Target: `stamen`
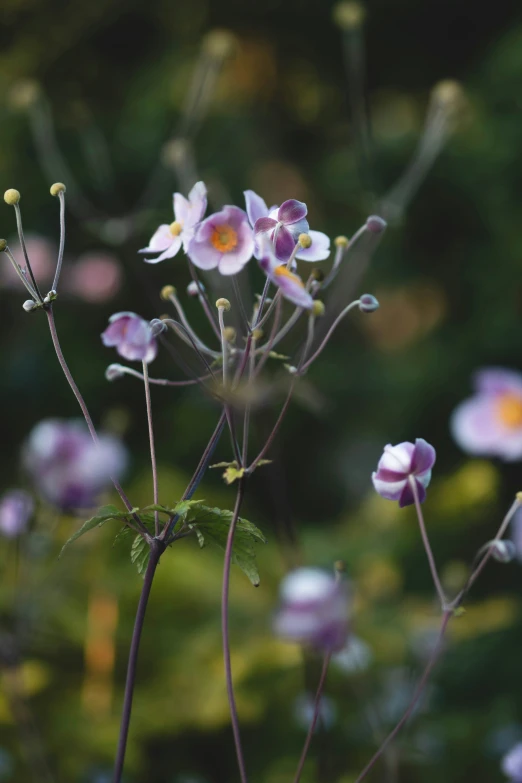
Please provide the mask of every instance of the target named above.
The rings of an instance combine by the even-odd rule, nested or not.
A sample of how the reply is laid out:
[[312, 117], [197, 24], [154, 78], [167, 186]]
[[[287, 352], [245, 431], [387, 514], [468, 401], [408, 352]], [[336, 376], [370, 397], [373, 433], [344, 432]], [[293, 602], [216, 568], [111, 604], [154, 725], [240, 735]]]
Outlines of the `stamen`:
[[237, 232], [228, 224], [216, 225], [211, 237], [211, 243], [218, 251], [223, 253], [232, 251], [238, 245], [238, 239]]

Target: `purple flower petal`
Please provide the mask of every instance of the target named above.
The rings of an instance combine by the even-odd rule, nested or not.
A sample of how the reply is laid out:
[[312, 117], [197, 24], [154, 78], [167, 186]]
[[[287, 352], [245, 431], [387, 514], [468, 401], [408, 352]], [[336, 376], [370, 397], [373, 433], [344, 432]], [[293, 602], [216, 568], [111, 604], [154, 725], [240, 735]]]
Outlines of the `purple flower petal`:
[[288, 261], [295, 247], [296, 243], [291, 234], [285, 226], [281, 225], [276, 229], [277, 233], [275, 243], [275, 254], [278, 260], [284, 262]]
[[170, 235], [172, 240], [169, 247], [156, 258], [147, 258], [143, 260], [149, 264], [156, 264], [168, 258], [171, 258], [175, 256], [181, 248], [182, 242], [181, 236], [174, 236]]
[[499, 393], [514, 391], [522, 394], [522, 374], [518, 372], [505, 369], [492, 367], [494, 368], [484, 368], [475, 373], [473, 379], [473, 383], [478, 392]]
[[258, 234], [262, 232], [266, 232], [271, 230], [275, 228], [278, 222], [272, 218], [268, 217], [261, 217], [255, 221], [254, 228], [255, 234]]
[[292, 224], [305, 218], [307, 214], [307, 208], [306, 204], [295, 199], [291, 199], [286, 201], [280, 206], [278, 214], [278, 220], [286, 224]]
[[190, 259], [195, 266], [201, 269], [206, 270], [215, 269], [218, 265], [222, 254], [206, 241], [202, 240], [198, 241], [198, 232], [190, 242], [188, 246], [187, 253]]
[[415, 447], [412, 455], [411, 468], [411, 472], [417, 474], [424, 473], [431, 470], [435, 462], [436, 454], [434, 447], [421, 438], [415, 440]]
[[268, 216], [268, 208], [264, 200], [252, 190], [246, 190], [244, 192], [247, 215], [252, 228], [258, 219]]
[[375, 471], [372, 475], [372, 479], [373, 485], [378, 494], [382, 496], [383, 498], [391, 500], [399, 500], [404, 489], [407, 484], [407, 479], [405, 478], [399, 481], [389, 482], [391, 481], [381, 480]]

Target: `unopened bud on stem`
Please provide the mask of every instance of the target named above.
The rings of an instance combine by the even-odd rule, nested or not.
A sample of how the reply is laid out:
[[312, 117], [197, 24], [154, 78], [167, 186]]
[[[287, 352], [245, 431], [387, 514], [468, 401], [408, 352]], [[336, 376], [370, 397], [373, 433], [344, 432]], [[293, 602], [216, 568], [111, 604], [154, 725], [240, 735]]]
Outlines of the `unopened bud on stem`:
[[170, 297], [176, 294], [176, 289], [174, 286], [170, 285], [166, 285], [161, 289], [160, 296], [163, 300], [167, 301], [171, 298]]
[[7, 246], [7, 241], [4, 239], [0, 239], [0, 252], [4, 252], [6, 250]]
[[366, 223], [366, 227], [368, 231], [375, 234], [379, 234], [383, 232], [386, 228], [387, 224], [385, 220], [379, 216], [375, 215], [368, 216]]
[[19, 203], [21, 196], [19, 191], [12, 188], [5, 191], [4, 196], [4, 200], [6, 204], [13, 206]]
[[231, 309], [231, 305], [229, 301], [225, 298], [219, 298], [216, 302], [216, 308], [221, 309], [221, 307], [224, 311], [228, 311]]
[[334, 245], [335, 243], [336, 247], [347, 248], [349, 244], [349, 240], [346, 236], [342, 235], [339, 235], [341, 236], [337, 236], [334, 240]]
[[204, 287], [202, 283], [198, 284], [197, 282], [193, 280], [188, 285], [186, 291], [189, 296], [194, 297], [199, 295], [205, 291]]
[[161, 320], [156, 318], [151, 320], [149, 325], [152, 333], [155, 338], [157, 336], [167, 329], [167, 325]]
[[359, 302], [359, 308], [362, 312], [369, 313], [373, 312], [379, 308], [379, 303], [377, 299], [373, 295], [369, 294], [365, 294], [360, 297]]
[[61, 192], [65, 193], [66, 189], [66, 187], [63, 183], [59, 182], [55, 183], [51, 186], [50, 191], [51, 195], [57, 197]]
[[319, 300], [314, 300], [312, 307], [310, 312], [312, 316], [317, 317], [322, 317], [325, 312], [325, 306], [323, 302]]
[[113, 381], [123, 377], [124, 373], [121, 368], [121, 364], [112, 364], [107, 367], [105, 372], [105, 376], [108, 381]]
[[344, 0], [335, 5], [333, 9], [333, 19], [336, 25], [344, 30], [351, 30], [360, 27], [364, 21], [365, 17], [365, 10], [362, 4], [353, 0]]
[[228, 342], [234, 342], [236, 338], [236, 330], [232, 327], [225, 327], [223, 331], [223, 335], [224, 339]]
[[24, 310], [24, 311], [29, 312], [33, 310], [36, 306], [36, 302], [34, 300], [30, 299], [25, 301], [24, 302], [22, 306]]

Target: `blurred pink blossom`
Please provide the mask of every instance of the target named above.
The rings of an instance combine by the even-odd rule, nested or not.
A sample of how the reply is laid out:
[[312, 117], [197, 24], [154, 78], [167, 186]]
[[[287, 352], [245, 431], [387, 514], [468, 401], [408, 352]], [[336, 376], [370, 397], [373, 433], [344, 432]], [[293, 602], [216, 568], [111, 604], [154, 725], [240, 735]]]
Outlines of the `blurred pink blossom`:
[[90, 303], [101, 303], [112, 299], [118, 292], [122, 283], [122, 272], [120, 264], [116, 257], [103, 251], [85, 253], [74, 263], [64, 269], [63, 286], [67, 291]]
[[[25, 238], [25, 244], [33, 272], [39, 285], [44, 288], [52, 282], [57, 259], [57, 248], [54, 242], [47, 238], [36, 234], [27, 234]], [[19, 278], [6, 257], [0, 266], [0, 285], [11, 288], [23, 287]], [[11, 251], [19, 265], [24, 267], [25, 263], [23, 251], [17, 239], [13, 239], [8, 243]]]

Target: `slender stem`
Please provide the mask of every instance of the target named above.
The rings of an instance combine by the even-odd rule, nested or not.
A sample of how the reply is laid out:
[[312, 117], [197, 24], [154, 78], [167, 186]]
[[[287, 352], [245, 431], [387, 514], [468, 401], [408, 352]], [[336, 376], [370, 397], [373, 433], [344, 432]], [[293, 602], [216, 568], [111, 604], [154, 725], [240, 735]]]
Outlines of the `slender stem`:
[[130, 722], [137, 661], [141, 636], [144, 623], [145, 614], [155, 572], [161, 556], [165, 549], [165, 543], [153, 538], [150, 545], [150, 556], [144, 578], [136, 615], [129, 654], [121, 725], [113, 776], [113, 783], [120, 783], [123, 769]]
[[220, 333], [222, 352], [222, 357], [223, 385], [225, 388], [228, 384], [228, 342], [225, 335], [224, 312], [224, 307], [218, 307], [218, 314]]
[[18, 264], [16, 260], [8, 247], [6, 247], [4, 251], [7, 256], [11, 262], [17, 274], [28, 291], [32, 297], [36, 300], [38, 300], [38, 296], [36, 292], [31, 284], [26, 278], [25, 271]]
[[232, 678], [229, 632], [229, 599], [230, 573], [235, 532], [244, 495], [244, 479], [239, 479], [235, 506], [228, 534], [224, 562], [222, 594], [222, 626], [223, 648], [227, 693], [229, 704], [233, 734], [241, 782], [247, 783], [247, 778], [241, 743], [237, 710], [234, 694]]
[[[91, 417], [84, 400], [69, 369], [62, 352], [57, 332], [51, 304], [45, 310], [47, 316], [51, 336], [54, 348], [59, 362], [63, 372], [77, 400], [94, 443], [99, 447], [99, 439]], [[109, 476], [115, 488], [127, 509], [130, 511], [133, 507], [119, 483], [115, 477]], [[141, 532], [148, 535], [147, 531], [138, 516], [134, 513], [133, 518]]]
[[[187, 330], [183, 324], [174, 319], [166, 318], [162, 321], [169, 326], [179, 334], [184, 340], [184, 334], [189, 342], [186, 344], [190, 344], [204, 365], [208, 373], [214, 378], [214, 374], [211, 367], [197, 343], [193, 339], [191, 333]], [[217, 352], [212, 352], [213, 358], [219, 358], [220, 354]]]
[[220, 339], [220, 333], [213, 313], [209, 306], [207, 296], [203, 285], [199, 279], [192, 263], [189, 260], [188, 264], [191, 275], [194, 281], [198, 287], [199, 293], [198, 299], [213, 330], [218, 339]]
[[61, 272], [64, 252], [65, 238], [65, 199], [64, 192], [60, 191], [58, 195], [60, 203], [60, 236], [59, 249], [56, 270], [52, 286], [52, 290], [57, 291], [57, 288]]
[[[177, 381], [173, 381], [166, 379], [149, 378], [149, 383], [154, 385], [174, 387], [182, 387], [196, 385], [205, 381], [211, 377], [210, 374], [199, 378]], [[138, 379], [144, 381], [144, 375], [138, 371], [124, 365], [116, 365], [121, 373], [138, 378]]]
[[438, 573], [434, 557], [429, 540], [424, 520], [415, 479], [410, 476], [409, 483], [412, 491], [420, 529], [421, 535], [428, 560], [433, 581], [443, 610], [447, 609], [447, 600], [442, 587]]
[[264, 457], [271, 446], [280, 427], [289, 406], [295, 385], [295, 376], [290, 385], [288, 393], [278, 418], [264, 446], [258, 455], [247, 469], [247, 473], [250, 473], [254, 471], [258, 464]]
[[336, 319], [328, 331], [325, 337], [313, 355], [305, 363], [300, 370], [303, 372], [311, 365], [324, 349], [330, 338], [338, 325], [345, 316], [353, 309], [359, 305], [359, 300], [356, 300], [343, 309], [343, 310]]
[[206, 353], [214, 358], [217, 358], [219, 354], [211, 349], [199, 338], [190, 325], [183, 308], [176, 294], [170, 294], [169, 299], [174, 306], [179, 316], [181, 322], [192, 343], [196, 345], [202, 353]]
[[298, 765], [294, 779], [294, 783], [299, 783], [316, 725], [319, 717], [323, 692], [331, 657], [331, 652], [325, 653], [325, 656], [319, 682], [314, 701], [314, 709], [312, 718]]
[[257, 328], [262, 319], [263, 311], [266, 299], [270, 286], [270, 280], [271, 279], [267, 278], [264, 286], [260, 300], [258, 305], [257, 314], [253, 321], [251, 329], [252, 331]]
[[[157, 466], [155, 450], [153, 425], [150, 390], [147, 361], [143, 361], [142, 364], [146, 403], [147, 417], [149, 436], [151, 459], [153, 486], [153, 492], [154, 504], [159, 504], [159, 496], [158, 483]], [[158, 510], [154, 511], [155, 521], [155, 537], [159, 536], [160, 530]]]
[[244, 325], [248, 334], [251, 326], [246, 312], [243, 300], [236, 275], [232, 276], [232, 284], [235, 296], [238, 303], [241, 316]]
[[[272, 342], [272, 349], [284, 338], [297, 322], [302, 315], [305, 311], [304, 308], [300, 308], [298, 307], [283, 326], [280, 330], [275, 336]], [[258, 353], [262, 353], [265, 349], [267, 344], [261, 346], [257, 350]]]
[[278, 331], [281, 319], [283, 299], [280, 297], [275, 296], [274, 303], [277, 299], [276, 310], [271, 331], [267, 342], [265, 345], [265, 350], [260, 359], [257, 367], [255, 370], [255, 377], [258, 377], [267, 361], [271, 352], [277, 332]]
[[351, 252], [356, 245], [367, 230], [367, 224], [365, 223], [359, 228], [349, 241], [347, 248], [338, 247], [334, 258], [334, 263], [330, 272], [321, 285], [321, 291], [328, 287], [335, 278], [338, 272], [341, 263], [347, 253]]
[[355, 783], [360, 783], [366, 776], [381, 756], [387, 747], [394, 739], [408, 720], [415, 708], [419, 700], [423, 693], [432, 671], [438, 660], [442, 649], [444, 638], [448, 624], [453, 614], [453, 609], [446, 609], [443, 616], [438, 638], [435, 647], [409, 704], [405, 712], [400, 720], [395, 727], [386, 738], [372, 758], [357, 778]]
[[[280, 300], [281, 296], [280, 289], [275, 294], [266, 311], [264, 315], [260, 318], [256, 324], [256, 328], [262, 328], [269, 318], [274, 308], [279, 300]], [[260, 311], [258, 309], [258, 314]]]
[[27, 268], [37, 295], [37, 296], [42, 304], [44, 302], [32, 270], [26, 247], [23, 231], [21, 211], [18, 203], [14, 205], [16, 219], [18, 236], [25, 260]]

